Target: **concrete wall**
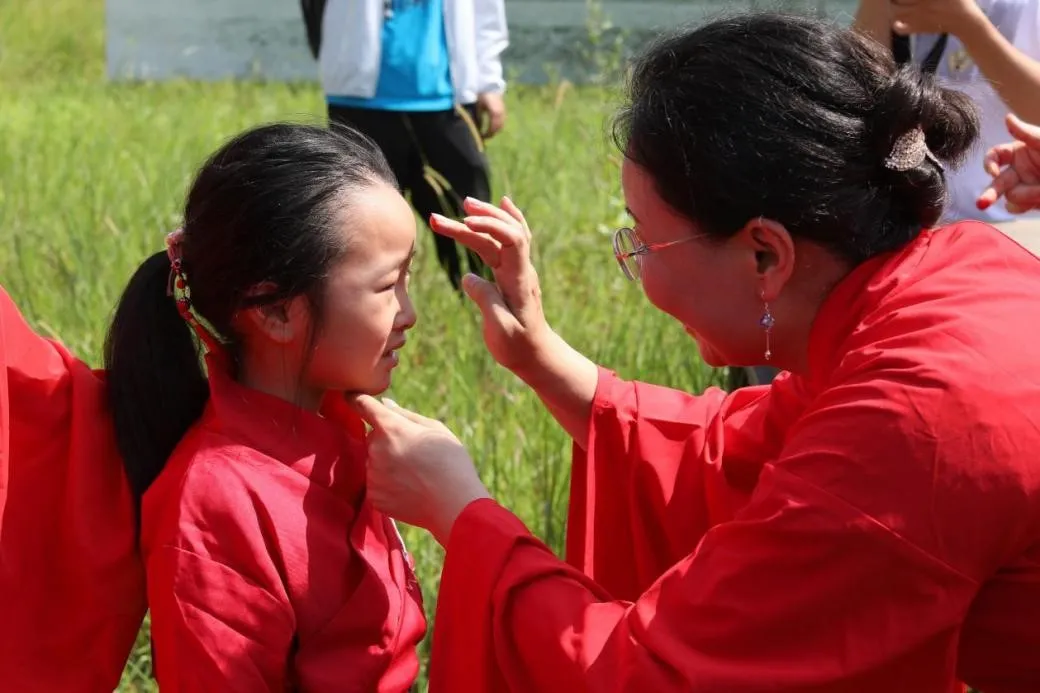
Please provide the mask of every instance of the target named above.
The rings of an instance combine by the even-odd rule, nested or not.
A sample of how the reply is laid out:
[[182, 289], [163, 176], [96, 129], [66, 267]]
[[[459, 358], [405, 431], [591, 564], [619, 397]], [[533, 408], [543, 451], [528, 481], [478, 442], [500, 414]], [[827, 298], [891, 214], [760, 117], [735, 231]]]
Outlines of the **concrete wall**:
[[[107, 0], [106, 10], [108, 74], [111, 79], [138, 79], [161, 80], [180, 76], [194, 79], [255, 78], [278, 80], [314, 80], [317, 69], [307, 49], [297, 0]], [[715, 13], [756, 6], [779, 6], [774, 2], [743, 0], [607, 0], [590, 6], [587, 0], [506, 0], [512, 43], [505, 57], [507, 72], [518, 81], [538, 83], [555, 74], [585, 82], [611, 63], [612, 57], [633, 51], [658, 30], [701, 20]], [[823, 12], [842, 22], [849, 22], [856, 0], [789, 0], [781, 6]], [[589, 37], [598, 35], [599, 59]]]

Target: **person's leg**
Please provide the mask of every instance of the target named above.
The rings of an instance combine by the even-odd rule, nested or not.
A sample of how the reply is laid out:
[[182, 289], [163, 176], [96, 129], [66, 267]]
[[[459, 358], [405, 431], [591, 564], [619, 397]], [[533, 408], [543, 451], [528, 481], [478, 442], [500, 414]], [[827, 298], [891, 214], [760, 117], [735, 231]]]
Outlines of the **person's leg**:
[[409, 188], [409, 179], [413, 178], [415, 170], [419, 167], [415, 146], [409, 136], [404, 115], [400, 113], [378, 110], [340, 107], [331, 105], [327, 108], [330, 122], [350, 126], [371, 138], [382, 151], [397, 179], [399, 188], [403, 195]]
[[[489, 170], [482, 140], [475, 125], [474, 109], [458, 108], [451, 111], [409, 114], [408, 119], [422, 155], [424, 164], [423, 170], [412, 183], [412, 200], [416, 210], [428, 221], [430, 213], [438, 213], [451, 218], [461, 218], [465, 213], [462, 208], [462, 202], [467, 196], [489, 202], [491, 194]], [[458, 249], [452, 239], [435, 234], [435, 242], [439, 259], [455, 289], [460, 289], [462, 271]], [[477, 254], [465, 250], [470, 272], [487, 277], [489, 273]]]
[[741, 367], [735, 367], [731, 366], [726, 368], [726, 375], [725, 388], [728, 392], [732, 392], [736, 390], [750, 385], [748, 369]]
[[779, 373], [780, 369], [770, 366], [757, 366], [747, 368], [750, 383], [754, 385], [765, 385], [770, 384]]
[[731, 391], [744, 387], [758, 385], [767, 385], [771, 383], [775, 377], [779, 374], [780, 370], [771, 366], [756, 366], [754, 367], [731, 367], [727, 368], [726, 390]]

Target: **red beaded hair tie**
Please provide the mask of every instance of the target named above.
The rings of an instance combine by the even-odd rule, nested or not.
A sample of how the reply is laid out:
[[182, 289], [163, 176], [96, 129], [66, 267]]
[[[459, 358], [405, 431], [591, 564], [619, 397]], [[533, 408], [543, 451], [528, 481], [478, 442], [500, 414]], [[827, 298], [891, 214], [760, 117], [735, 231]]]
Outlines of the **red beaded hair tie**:
[[167, 288], [167, 295], [175, 298], [179, 313], [194, 331], [209, 353], [217, 352], [220, 347], [220, 341], [213, 329], [200, 318], [192, 308], [189, 288], [183, 266], [182, 250], [185, 237], [183, 229], [177, 229], [167, 235], [166, 240], [167, 253], [171, 267]]

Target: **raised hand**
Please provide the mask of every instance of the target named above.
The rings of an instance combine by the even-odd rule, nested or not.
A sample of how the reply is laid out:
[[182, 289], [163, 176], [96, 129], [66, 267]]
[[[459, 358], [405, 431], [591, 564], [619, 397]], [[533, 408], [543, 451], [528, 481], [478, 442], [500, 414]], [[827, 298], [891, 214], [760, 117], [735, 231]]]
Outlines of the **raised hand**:
[[436, 232], [452, 238], [477, 253], [494, 273], [495, 284], [471, 275], [464, 278], [463, 289], [479, 308], [483, 317], [483, 334], [488, 350], [499, 364], [515, 372], [533, 359], [535, 354], [551, 337], [551, 331], [546, 322], [542, 307], [539, 279], [530, 257], [531, 232], [520, 210], [507, 198], [503, 198], [501, 207], [467, 198], [464, 207], [468, 215], [462, 223], [434, 214], [430, 224]]
[[994, 179], [992, 183], [980, 196], [977, 201], [978, 208], [984, 210], [993, 204], [1001, 197], [1005, 198], [1008, 211], [1015, 214], [1027, 212], [1040, 206], [1040, 126], [1028, 124], [1010, 113], [1007, 118], [1007, 127], [1015, 141], [993, 147], [986, 155], [984, 165], [986, 170]]

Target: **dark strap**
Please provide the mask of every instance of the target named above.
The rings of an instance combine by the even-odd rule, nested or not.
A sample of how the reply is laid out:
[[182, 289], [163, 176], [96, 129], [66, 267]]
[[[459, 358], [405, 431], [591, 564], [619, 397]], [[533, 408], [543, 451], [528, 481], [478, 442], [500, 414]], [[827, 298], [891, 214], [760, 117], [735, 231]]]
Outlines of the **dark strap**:
[[897, 34], [894, 32], [891, 33], [891, 45], [894, 58], [897, 64], [902, 65], [910, 62], [912, 57], [911, 52], [910, 37]]
[[315, 59], [319, 58], [322, 35], [322, 25], [323, 17], [327, 0], [301, 0], [301, 9], [305, 26], [308, 44], [312, 54]]
[[[940, 35], [938, 39], [925, 58], [921, 66], [923, 73], [934, 74], [936, 70], [948, 43], [949, 35], [945, 33]], [[898, 65], [910, 62], [911, 58], [910, 37], [899, 35], [893, 32], [891, 40], [893, 55]]]

